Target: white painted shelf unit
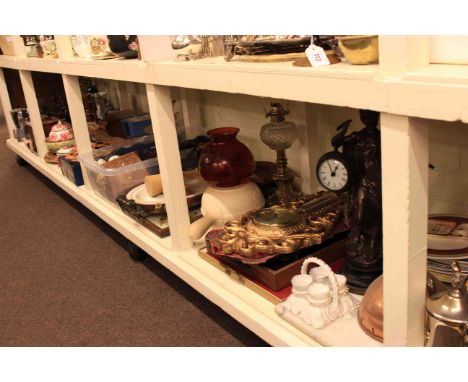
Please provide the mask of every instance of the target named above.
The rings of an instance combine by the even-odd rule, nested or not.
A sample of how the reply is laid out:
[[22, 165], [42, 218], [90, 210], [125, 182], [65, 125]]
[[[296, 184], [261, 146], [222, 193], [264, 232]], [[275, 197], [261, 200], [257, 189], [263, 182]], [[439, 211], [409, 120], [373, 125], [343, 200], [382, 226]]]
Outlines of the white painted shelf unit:
[[[229, 314], [272, 345], [287, 345], [376, 346], [381, 344], [364, 335], [356, 321], [326, 330], [317, 330], [312, 339], [276, 315], [273, 304], [267, 301], [198, 257], [197, 250], [186, 235], [189, 221], [172, 106], [170, 87], [207, 90], [305, 102], [306, 106], [308, 154], [304, 158], [305, 174], [320, 154], [314, 150], [320, 127], [317, 121], [317, 104], [370, 109], [381, 111], [384, 251], [384, 346], [423, 346], [423, 331], [426, 269], [426, 235], [428, 192], [428, 137], [425, 119], [468, 122], [468, 67], [456, 65], [429, 65], [429, 38], [425, 36], [379, 36], [380, 65], [355, 66], [344, 63], [318, 68], [297, 68], [288, 63], [268, 63], [226, 62], [221, 58], [210, 58], [189, 62], [177, 62], [172, 59], [139, 61], [135, 60], [97, 61], [73, 58], [69, 36], [56, 36], [59, 59], [27, 58], [20, 36], [13, 36], [16, 56], [0, 56], [0, 67], [18, 70], [40, 156], [33, 155], [24, 144], [16, 142], [13, 137], [13, 123], [9, 115], [11, 105], [3, 71], [0, 71], [0, 95], [10, 134], [8, 147], [80, 202]], [[49, 165], [42, 159], [46, 151], [39, 109], [31, 75], [32, 71], [62, 74], [68, 104], [79, 153], [91, 152], [91, 148], [78, 80], [80, 76], [145, 83], [166, 199], [171, 236], [164, 239], [158, 238], [88, 188], [85, 175], [85, 186], [77, 187], [62, 176], [56, 167]], [[153, 55], [157, 45], [146, 44], [142, 49], [142, 58]], [[317, 184], [309, 179], [308, 191], [313, 191]], [[156, 41], [162, 37], [145, 36], [146, 41]]]

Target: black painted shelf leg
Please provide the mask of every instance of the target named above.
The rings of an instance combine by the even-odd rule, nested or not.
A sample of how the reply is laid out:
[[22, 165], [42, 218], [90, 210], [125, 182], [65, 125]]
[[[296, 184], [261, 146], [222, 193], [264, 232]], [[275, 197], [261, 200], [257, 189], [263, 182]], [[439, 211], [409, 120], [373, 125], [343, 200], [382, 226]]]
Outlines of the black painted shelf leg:
[[18, 166], [23, 167], [29, 166], [29, 163], [23, 159], [23, 158], [18, 155], [16, 157], [16, 162]]
[[129, 240], [127, 243], [127, 250], [129, 255], [133, 260], [138, 261], [142, 261], [147, 257], [147, 253], [139, 247]]

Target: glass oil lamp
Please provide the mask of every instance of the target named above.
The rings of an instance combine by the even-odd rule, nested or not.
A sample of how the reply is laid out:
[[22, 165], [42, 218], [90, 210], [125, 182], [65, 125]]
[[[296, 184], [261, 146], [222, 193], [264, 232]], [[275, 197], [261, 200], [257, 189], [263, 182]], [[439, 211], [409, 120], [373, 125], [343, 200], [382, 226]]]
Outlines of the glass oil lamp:
[[290, 148], [298, 136], [297, 126], [294, 122], [285, 120], [285, 115], [289, 114], [289, 110], [285, 110], [283, 106], [279, 103], [272, 103], [270, 111], [266, 111], [266, 116], [271, 118], [271, 122], [262, 126], [260, 134], [261, 139], [270, 149], [275, 150], [277, 155], [276, 164], [276, 170], [273, 176], [274, 181], [276, 182], [277, 188], [275, 192], [271, 197], [270, 204], [286, 204], [297, 199], [299, 194], [293, 189], [293, 176], [287, 172], [287, 163], [286, 150]]

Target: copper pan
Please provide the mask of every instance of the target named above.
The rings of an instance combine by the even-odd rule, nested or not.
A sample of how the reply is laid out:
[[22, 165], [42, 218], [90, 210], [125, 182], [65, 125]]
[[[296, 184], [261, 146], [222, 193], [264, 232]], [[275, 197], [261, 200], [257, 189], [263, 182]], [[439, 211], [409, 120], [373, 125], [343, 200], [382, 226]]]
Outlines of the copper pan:
[[382, 342], [383, 340], [383, 276], [380, 276], [372, 282], [369, 286], [361, 302], [358, 317], [361, 328], [370, 336]]

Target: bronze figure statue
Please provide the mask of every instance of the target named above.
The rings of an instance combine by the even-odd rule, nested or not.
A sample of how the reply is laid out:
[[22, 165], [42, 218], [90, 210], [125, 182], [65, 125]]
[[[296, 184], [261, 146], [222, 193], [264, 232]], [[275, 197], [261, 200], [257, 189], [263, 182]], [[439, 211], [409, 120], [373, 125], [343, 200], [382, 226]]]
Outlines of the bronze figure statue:
[[369, 284], [382, 273], [382, 199], [380, 131], [377, 127], [379, 119], [379, 112], [367, 110], [360, 110], [360, 119], [365, 126], [362, 130], [346, 135], [349, 123], [342, 124], [337, 135], [331, 141], [336, 150], [341, 146], [343, 154], [353, 169], [354, 179], [351, 186], [347, 191], [348, 195], [348, 201], [345, 213], [345, 219], [350, 228], [350, 232], [347, 239], [345, 264], [341, 272], [347, 277], [350, 287], [357, 293], [364, 293]]

